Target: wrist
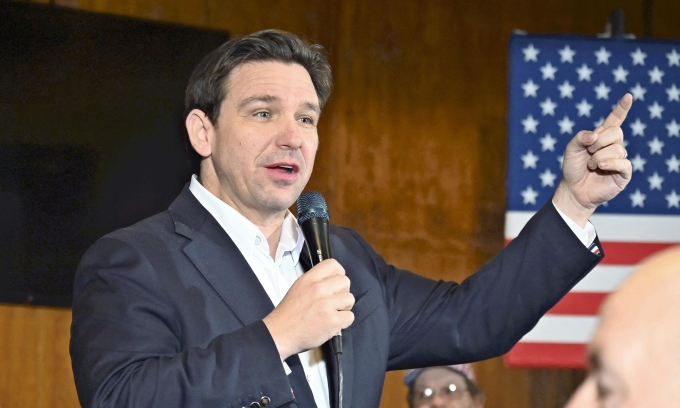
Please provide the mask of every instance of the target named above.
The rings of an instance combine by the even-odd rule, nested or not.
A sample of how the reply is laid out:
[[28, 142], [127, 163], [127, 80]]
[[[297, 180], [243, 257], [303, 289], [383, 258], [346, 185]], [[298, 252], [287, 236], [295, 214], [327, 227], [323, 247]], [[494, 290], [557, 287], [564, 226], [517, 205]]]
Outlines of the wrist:
[[583, 206], [565, 184], [563, 180], [558, 186], [553, 197], [553, 203], [560, 211], [582, 228], [584, 229], [590, 217], [593, 213], [596, 207], [595, 205], [591, 206]]
[[285, 360], [292, 355], [296, 353], [292, 351], [291, 352], [291, 348], [287, 346], [287, 342], [285, 340], [285, 335], [280, 331], [276, 329], [276, 324], [271, 317], [271, 314], [263, 319], [263, 322], [267, 328], [271, 337], [274, 342], [279, 353], [281, 359]]

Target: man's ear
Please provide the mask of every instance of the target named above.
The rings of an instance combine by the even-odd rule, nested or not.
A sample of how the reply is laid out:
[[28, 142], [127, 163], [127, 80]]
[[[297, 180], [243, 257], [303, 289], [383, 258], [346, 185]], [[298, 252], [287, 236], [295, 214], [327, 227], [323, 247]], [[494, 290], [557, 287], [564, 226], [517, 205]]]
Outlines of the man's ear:
[[210, 120], [204, 112], [198, 109], [193, 109], [188, 115], [185, 122], [190, 141], [194, 149], [201, 157], [205, 158], [210, 156], [212, 152], [212, 139], [214, 132], [214, 128]]
[[481, 392], [475, 396], [474, 399], [474, 404], [475, 408], [484, 408], [485, 403], [486, 399], [486, 395], [482, 392]]

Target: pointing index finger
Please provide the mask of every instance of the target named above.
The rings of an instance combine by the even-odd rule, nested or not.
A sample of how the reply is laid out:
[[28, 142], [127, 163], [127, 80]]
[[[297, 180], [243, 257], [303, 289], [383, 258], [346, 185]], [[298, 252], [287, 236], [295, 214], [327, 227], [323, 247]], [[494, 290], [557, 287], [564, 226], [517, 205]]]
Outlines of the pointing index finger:
[[630, 93], [626, 93], [621, 99], [613, 110], [603, 122], [602, 124], [595, 129], [595, 132], [599, 132], [607, 128], [615, 126], [621, 126], [625, 119], [631, 107], [633, 102], [633, 98]]

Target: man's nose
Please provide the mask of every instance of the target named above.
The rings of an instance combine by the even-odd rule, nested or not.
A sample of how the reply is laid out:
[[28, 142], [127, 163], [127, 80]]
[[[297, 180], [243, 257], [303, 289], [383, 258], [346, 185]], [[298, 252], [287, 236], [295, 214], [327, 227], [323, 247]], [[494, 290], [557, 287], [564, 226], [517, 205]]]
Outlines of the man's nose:
[[434, 396], [431, 400], [430, 404], [427, 408], [449, 408], [454, 406], [450, 404], [452, 402], [448, 399], [443, 397], [438, 393], [434, 395]]
[[301, 147], [302, 143], [300, 124], [297, 120], [293, 119], [285, 119], [278, 130], [279, 132], [276, 139], [276, 142], [279, 147], [293, 149], [297, 149]]

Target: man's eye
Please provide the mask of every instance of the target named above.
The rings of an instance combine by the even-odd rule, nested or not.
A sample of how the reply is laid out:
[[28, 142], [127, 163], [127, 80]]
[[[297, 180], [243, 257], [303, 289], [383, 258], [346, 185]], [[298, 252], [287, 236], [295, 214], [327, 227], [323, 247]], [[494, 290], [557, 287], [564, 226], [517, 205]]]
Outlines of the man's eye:
[[256, 117], [265, 119], [270, 117], [270, 116], [269, 112], [263, 111], [259, 112], [258, 111], [255, 115]]
[[596, 386], [597, 388], [597, 396], [598, 400], [602, 401], [606, 399], [611, 393], [611, 389], [599, 382], [598, 382]]
[[308, 117], [303, 117], [298, 120], [301, 122], [307, 124], [312, 124], [314, 123], [312, 119]]

